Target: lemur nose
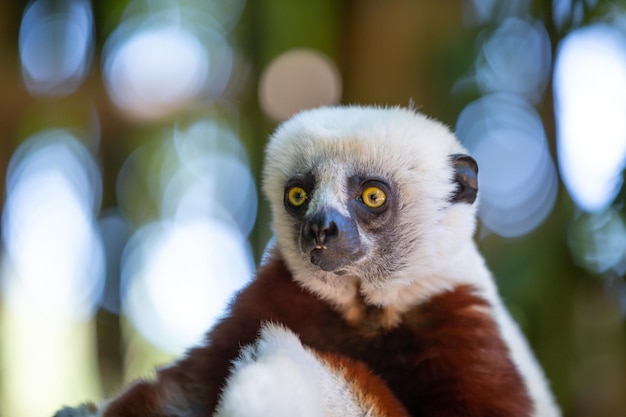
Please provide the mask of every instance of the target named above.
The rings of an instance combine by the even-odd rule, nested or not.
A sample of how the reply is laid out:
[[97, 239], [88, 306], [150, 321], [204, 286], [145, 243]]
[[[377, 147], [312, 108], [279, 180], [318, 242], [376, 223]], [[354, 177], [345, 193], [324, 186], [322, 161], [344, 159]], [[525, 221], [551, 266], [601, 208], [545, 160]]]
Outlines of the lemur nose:
[[310, 219], [306, 220], [302, 230], [302, 237], [305, 241], [315, 243], [315, 246], [322, 247], [327, 243], [337, 238], [340, 231], [338, 227], [336, 215], [334, 211], [325, 211], [312, 216]]

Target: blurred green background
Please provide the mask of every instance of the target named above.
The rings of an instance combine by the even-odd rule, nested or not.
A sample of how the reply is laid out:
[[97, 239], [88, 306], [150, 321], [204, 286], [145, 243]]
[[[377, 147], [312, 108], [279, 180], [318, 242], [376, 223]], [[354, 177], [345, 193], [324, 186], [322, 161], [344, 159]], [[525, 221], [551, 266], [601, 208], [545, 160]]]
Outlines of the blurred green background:
[[325, 104], [412, 105], [452, 127], [480, 164], [481, 204], [477, 240], [498, 281], [503, 298], [529, 338], [566, 416], [626, 416], [626, 192], [623, 184], [626, 155], [626, 2], [598, 0], [508, 1], [246, 0], [36, 0], [0, 2], [0, 183], [2, 198], [0, 293], [0, 416], [47, 416], [63, 405], [107, 398], [127, 380], [146, 375], [181, 354], [214, 322], [235, 290], [249, 280], [270, 236], [267, 204], [258, 191], [264, 144], [277, 123], [300, 109]]

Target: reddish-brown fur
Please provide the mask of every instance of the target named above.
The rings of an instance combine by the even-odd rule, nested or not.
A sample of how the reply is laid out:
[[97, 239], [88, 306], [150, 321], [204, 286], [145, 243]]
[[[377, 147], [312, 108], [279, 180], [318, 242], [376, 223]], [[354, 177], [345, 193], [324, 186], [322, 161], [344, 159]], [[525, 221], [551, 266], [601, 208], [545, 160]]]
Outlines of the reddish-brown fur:
[[407, 411], [383, 381], [372, 373], [370, 369], [364, 363], [352, 360], [344, 356], [325, 352], [316, 352], [314, 353], [336, 373], [341, 374], [346, 381], [351, 384], [352, 389], [352, 393], [363, 408], [369, 410], [368, 416], [385, 417], [408, 417], [409, 415]]
[[362, 323], [349, 324], [327, 304], [295, 283], [279, 255], [275, 253], [272, 259], [261, 268], [256, 279], [238, 295], [232, 304], [229, 314], [207, 334], [206, 345], [191, 350], [177, 364], [159, 371], [157, 382], [143, 382], [131, 387], [108, 406], [105, 417], [161, 417], [178, 415], [175, 410], [186, 410], [185, 416], [211, 416], [232, 363], [242, 346], [253, 343], [263, 322], [281, 323], [295, 332], [305, 345], [322, 352], [337, 353], [364, 363], [385, 382], [412, 416], [448, 416], [515, 417], [530, 416], [531, 404], [527, 391], [492, 318], [487, 314], [488, 304], [469, 286], [459, 286], [452, 291], [440, 294], [405, 314], [397, 327], [390, 330], [376, 324], [377, 317], [385, 316], [375, 307], [368, 307]]

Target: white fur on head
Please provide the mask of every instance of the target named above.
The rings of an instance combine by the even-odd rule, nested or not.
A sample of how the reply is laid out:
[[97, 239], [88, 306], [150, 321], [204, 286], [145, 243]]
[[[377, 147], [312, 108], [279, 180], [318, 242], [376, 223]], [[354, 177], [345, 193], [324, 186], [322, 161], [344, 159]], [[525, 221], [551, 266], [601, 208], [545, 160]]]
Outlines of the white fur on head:
[[[395, 183], [400, 197], [396, 228], [386, 232], [395, 234], [393, 248], [386, 248], [383, 256], [376, 252], [376, 236], [361, 235], [362, 241], [371, 251], [371, 257], [355, 267], [351, 275], [359, 282], [369, 302], [382, 305], [396, 303], [396, 296], [387, 294], [400, 292], [417, 281], [439, 275], [446, 265], [453, 263], [466, 246], [471, 245], [475, 222], [476, 204], [449, 203], [455, 188], [454, 169], [449, 156], [466, 152], [450, 130], [440, 123], [408, 108], [347, 107], [328, 107], [305, 111], [293, 117], [278, 128], [267, 147], [264, 175], [264, 191], [271, 205], [278, 246], [295, 278], [324, 298], [340, 304], [339, 298], [348, 296], [354, 285], [347, 276], [341, 279], [311, 264], [307, 255], [299, 251], [297, 231], [292, 217], [286, 212], [283, 202], [284, 185], [291, 177], [312, 171], [323, 188], [311, 201], [311, 208], [323, 204], [345, 213], [348, 198], [345, 194], [346, 176], [355, 173], [384, 177]], [[447, 288], [448, 283], [438, 280], [425, 297]]]

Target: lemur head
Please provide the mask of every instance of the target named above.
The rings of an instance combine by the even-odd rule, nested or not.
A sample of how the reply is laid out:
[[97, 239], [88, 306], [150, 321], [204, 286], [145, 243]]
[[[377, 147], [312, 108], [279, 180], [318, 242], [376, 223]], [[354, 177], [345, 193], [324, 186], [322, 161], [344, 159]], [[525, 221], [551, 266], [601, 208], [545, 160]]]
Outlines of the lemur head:
[[477, 165], [446, 127], [412, 110], [400, 108], [349, 107], [329, 107], [305, 111], [282, 124], [273, 135], [267, 147], [264, 175], [264, 191], [271, 205], [277, 244], [295, 278], [304, 282], [312, 280], [340, 280], [345, 276], [356, 277], [367, 282], [383, 284], [395, 279], [418, 279], [423, 275], [436, 273], [439, 267], [471, 240], [474, 229], [477, 191]]

